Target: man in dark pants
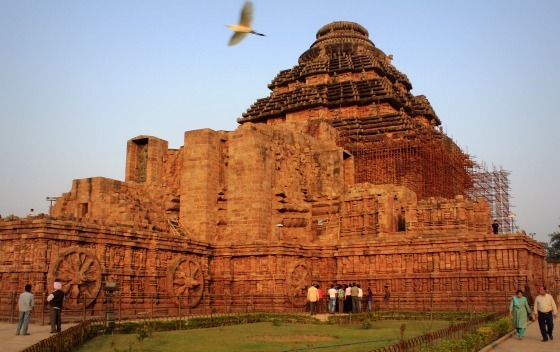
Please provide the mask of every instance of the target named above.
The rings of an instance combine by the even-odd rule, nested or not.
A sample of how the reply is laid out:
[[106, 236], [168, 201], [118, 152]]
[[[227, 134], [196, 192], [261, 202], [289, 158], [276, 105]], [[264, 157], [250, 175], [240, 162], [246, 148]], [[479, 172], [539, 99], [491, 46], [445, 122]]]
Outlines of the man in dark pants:
[[499, 232], [499, 224], [497, 220], [494, 220], [494, 221], [491, 226], [492, 226], [493, 234], [498, 234]]
[[313, 285], [309, 286], [307, 294], [307, 298], [310, 304], [310, 315], [316, 315], [317, 313], [317, 306], [319, 299], [319, 294], [316, 285], [312, 284]]
[[548, 339], [553, 340], [553, 329], [554, 325], [553, 321], [557, 316], [557, 308], [554, 300], [551, 295], [546, 292], [546, 287], [540, 287], [539, 294], [536, 298], [534, 304], [534, 314], [537, 316], [540, 330], [543, 338], [542, 342], [548, 341]]
[[359, 296], [358, 298], [359, 293], [359, 289], [356, 283], [352, 283], [351, 291], [352, 305], [352, 313], [359, 313]]
[[390, 286], [386, 285], [384, 287], [384, 292], [383, 301], [385, 306], [385, 310], [389, 311], [389, 307], [390, 295], [389, 287]]
[[62, 290], [62, 286], [60, 282], [54, 282], [54, 290], [47, 298], [50, 308], [50, 321], [51, 329], [50, 333], [54, 333], [61, 332], [61, 314], [62, 306], [64, 299], [65, 295]]

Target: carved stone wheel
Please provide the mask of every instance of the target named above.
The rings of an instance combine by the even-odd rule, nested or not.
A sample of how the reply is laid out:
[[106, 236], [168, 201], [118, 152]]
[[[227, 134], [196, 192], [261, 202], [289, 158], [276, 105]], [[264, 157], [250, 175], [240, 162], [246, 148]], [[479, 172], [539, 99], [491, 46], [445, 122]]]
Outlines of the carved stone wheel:
[[92, 303], [100, 291], [102, 275], [101, 268], [98, 260], [94, 253], [86, 249], [76, 247], [72, 247], [60, 252], [57, 259], [51, 263], [48, 278], [47, 288], [49, 293], [53, 291], [53, 284], [57, 279], [62, 285], [62, 289], [66, 295], [64, 307], [71, 309], [76, 309], [84, 306], [84, 299], [86, 307]]
[[296, 307], [304, 307], [307, 302], [307, 288], [310, 283], [308, 277], [308, 271], [307, 266], [303, 263], [295, 263], [289, 271], [288, 274], [286, 287], [288, 288], [288, 295], [291, 303]]
[[201, 300], [204, 289], [204, 279], [202, 269], [198, 262], [191, 258], [179, 258], [174, 264], [169, 267], [167, 275], [167, 283], [169, 293], [174, 296], [174, 301], [178, 306], [180, 301], [180, 306], [187, 308], [195, 307]]

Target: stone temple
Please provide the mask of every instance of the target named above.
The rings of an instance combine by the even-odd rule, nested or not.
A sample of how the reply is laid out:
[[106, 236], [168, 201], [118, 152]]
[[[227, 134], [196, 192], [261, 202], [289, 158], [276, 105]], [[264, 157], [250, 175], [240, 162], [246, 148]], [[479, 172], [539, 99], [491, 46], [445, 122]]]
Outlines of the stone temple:
[[37, 292], [50, 290], [53, 280], [59, 279], [68, 295], [67, 306], [100, 309], [105, 282], [116, 282], [122, 295], [122, 310], [145, 309], [156, 301], [157, 308], [182, 306], [193, 312], [242, 307], [249, 300], [255, 310], [283, 311], [304, 308], [306, 287], [313, 281], [325, 288], [334, 283], [356, 282], [378, 294], [387, 284], [403, 308], [417, 309], [428, 296], [436, 309], [466, 309], [464, 300], [450, 304], [448, 297], [468, 297], [479, 306], [504, 305], [504, 298], [521, 288], [536, 292], [536, 286], [544, 284], [555, 292], [559, 282], [559, 267], [547, 263], [542, 245], [523, 234], [491, 234], [489, 204], [473, 195], [472, 160], [440, 129], [441, 122], [426, 97], [411, 94], [412, 86], [406, 75], [395, 69], [389, 56], [375, 46], [365, 28], [353, 22], [333, 22], [318, 30], [315, 42], [300, 57], [296, 66], [278, 73], [269, 85], [270, 96], [257, 100], [239, 119], [236, 131], [195, 130], [184, 133], [184, 146], [170, 150], [167, 142], [152, 136], [138, 136], [128, 141], [125, 181], [97, 177], [74, 180], [70, 191], [56, 200], [51, 216], [0, 220], [0, 291], [20, 291], [27, 282], [32, 283]]

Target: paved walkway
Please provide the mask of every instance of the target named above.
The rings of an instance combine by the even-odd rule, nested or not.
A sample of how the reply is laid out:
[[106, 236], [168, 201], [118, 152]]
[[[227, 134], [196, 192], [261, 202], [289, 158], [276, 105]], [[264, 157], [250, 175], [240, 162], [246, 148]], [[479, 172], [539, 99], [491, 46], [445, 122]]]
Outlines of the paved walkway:
[[[3, 352], [17, 352], [53, 335], [54, 334], [50, 334], [50, 325], [46, 325], [42, 326], [37, 324], [29, 324], [28, 332], [30, 335], [26, 336], [20, 335], [16, 336], [15, 334], [17, 326], [17, 323], [0, 322], [0, 340], [1, 345], [0, 350]], [[76, 324], [63, 324], [61, 328], [64, 330]]]
[[554, 330], [553, 330], [555, 339], [545, 342], [541, 342], [542, 338], [539, 328], [538, 323], [532, 321], [528, 326], [527, 331], [523, 339], [518, 341], [516, 332], [509, 335], [510, 336], [505, 336], [481, 350], [479, 352], [560, 352], [560, 321], [556, 318]]

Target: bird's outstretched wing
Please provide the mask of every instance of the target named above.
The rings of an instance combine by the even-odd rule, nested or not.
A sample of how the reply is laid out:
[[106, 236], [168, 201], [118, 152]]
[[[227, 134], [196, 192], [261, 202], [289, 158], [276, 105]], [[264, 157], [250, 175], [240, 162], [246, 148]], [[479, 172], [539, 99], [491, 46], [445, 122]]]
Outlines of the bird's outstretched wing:
[[253, 3], [250, 1], [246, 1], [242, 9], [241, 15], [240, 18], [239, 25], [248, 27], [249, 29], [251, 26], [253, 14]]
[[230, 40], [228, 45], [230, 46], [234, 45], [238, 43], [245, 37], [247, 33], [239, 32], [235, 32], [232, 36]]

